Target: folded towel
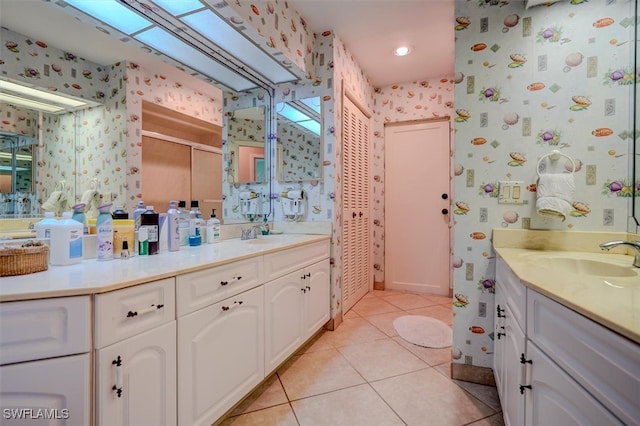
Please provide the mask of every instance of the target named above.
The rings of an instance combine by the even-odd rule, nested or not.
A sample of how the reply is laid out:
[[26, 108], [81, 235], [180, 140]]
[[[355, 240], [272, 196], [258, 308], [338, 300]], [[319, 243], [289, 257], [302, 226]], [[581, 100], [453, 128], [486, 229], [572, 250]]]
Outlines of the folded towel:
[[544, 174], [540, 175], [537, 185], [537, 194], [536, 207], [538, 214], [560, 218], [564, 221], [572, 210], [572, 202], [575, 190], [575, 182], [573, 174], [563, 173], [554, 173], [552, 174]]

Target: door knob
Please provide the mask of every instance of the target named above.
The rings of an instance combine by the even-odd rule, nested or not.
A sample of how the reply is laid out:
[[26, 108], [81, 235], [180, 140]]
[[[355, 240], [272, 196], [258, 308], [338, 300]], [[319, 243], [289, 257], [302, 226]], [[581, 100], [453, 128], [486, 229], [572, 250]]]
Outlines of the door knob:
[[442, 209], [442, 211], [441, 211], [443, 215], [449, 214], [447, 213], [449, 212], [448, 209], [444, 208], [446, 209]]
[[448, 195], [447, 193], [443, 193], [441, 196], [441, 198], [445, 200], [448, 199]]

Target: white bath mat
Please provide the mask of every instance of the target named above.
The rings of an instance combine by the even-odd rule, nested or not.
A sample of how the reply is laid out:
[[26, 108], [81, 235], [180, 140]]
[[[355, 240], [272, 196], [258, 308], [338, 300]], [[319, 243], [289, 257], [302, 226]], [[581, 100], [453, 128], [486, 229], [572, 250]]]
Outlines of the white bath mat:
[[396, 318], [393, 323], [394, 327], [400, 336], [405, 340], [416, 345], [432, 348], [444, 348], [452, 346], [452, 330], [448, 325], [441, 321], [427, 316], [411, 315]]

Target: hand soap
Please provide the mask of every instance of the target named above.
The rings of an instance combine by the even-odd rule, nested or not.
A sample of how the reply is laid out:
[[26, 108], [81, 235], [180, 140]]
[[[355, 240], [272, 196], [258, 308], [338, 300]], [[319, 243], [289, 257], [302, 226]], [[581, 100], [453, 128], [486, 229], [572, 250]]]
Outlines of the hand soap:
[[211, 244], [212, 243], [216, 243], [220, 241], [220, 222], [217, 218], [215, 214], [215, 209], [212, 209], [212, 213], [210, 219], [207, 220], [206, 227], [206, 239], [207, 243]]

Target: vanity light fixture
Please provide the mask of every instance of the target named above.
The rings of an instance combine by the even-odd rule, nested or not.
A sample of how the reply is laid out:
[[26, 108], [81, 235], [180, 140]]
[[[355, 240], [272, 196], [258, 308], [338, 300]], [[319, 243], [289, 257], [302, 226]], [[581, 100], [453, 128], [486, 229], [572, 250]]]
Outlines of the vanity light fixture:
[[397, 56], [401, 56], [400, 57], [408, 55], [411, 51], [412, 49], [408, 46], [400, 46], [394, 50], [394, 54]]
[[0, 79], [0, 101], [11, 105], [20, 106], [40, 111], [52, 113], [59, 113], [86, 107], [95, 103], [68, 97], [43, 89], [26, 86], [2, 79]]
[[209, 0], [146, 0], [105, 0], [98, 2], [94, 0], [63, 0], [66, 4], [103, 25], [108, 26], [144, 47], [153, 49], [158, 53], [203, 75], [235, 91], [244, 91], [259, 87], [267, 88], [282, 83], [298, 80], [298, 76], [291, 71], [290, 67], [279, 61], [237, 29], [232, 18], [236, 16], [232, 9], [222, 3], [216, 3]]

